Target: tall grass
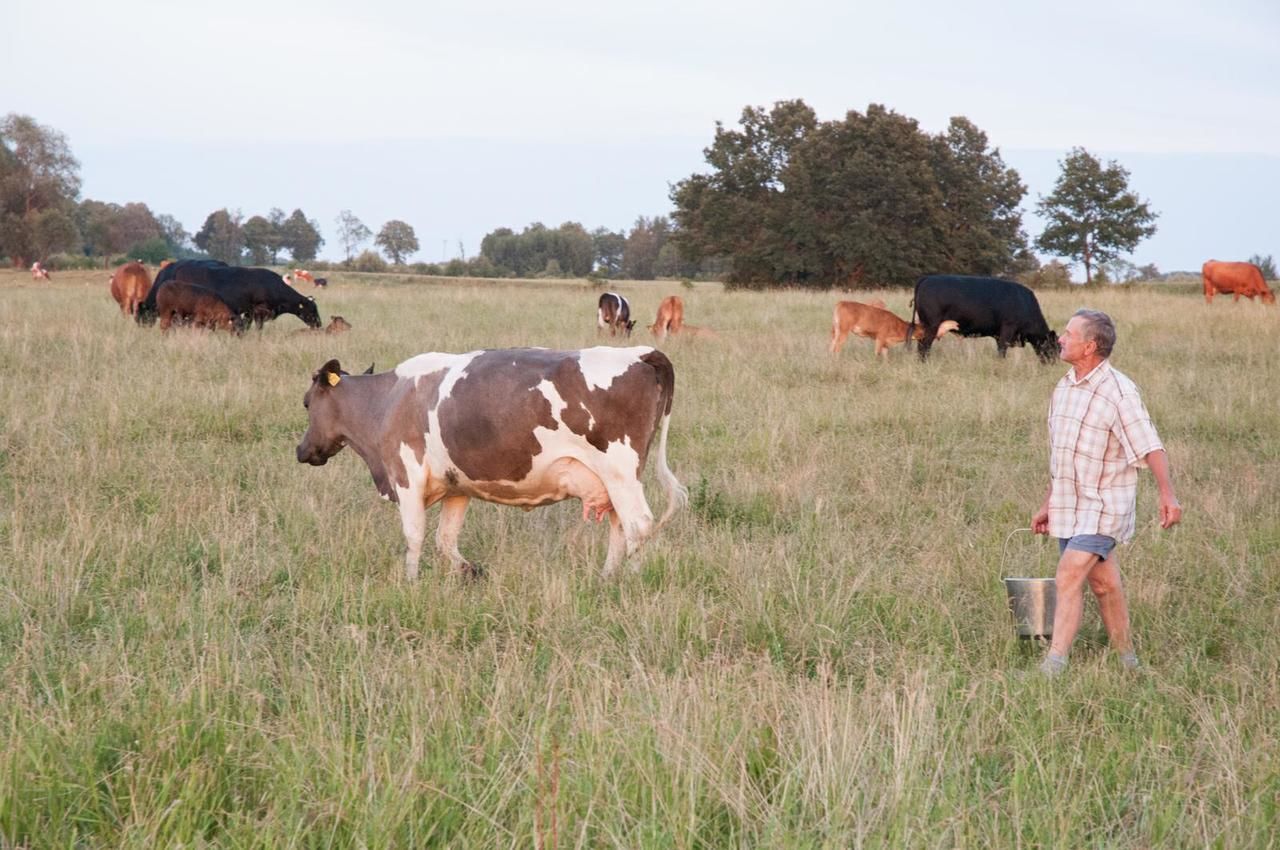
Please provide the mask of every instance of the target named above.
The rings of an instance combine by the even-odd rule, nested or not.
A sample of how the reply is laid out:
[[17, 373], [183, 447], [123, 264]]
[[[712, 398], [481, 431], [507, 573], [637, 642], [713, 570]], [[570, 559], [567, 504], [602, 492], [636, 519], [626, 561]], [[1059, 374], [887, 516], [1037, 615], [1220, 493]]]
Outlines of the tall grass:
[[[525, 512], [474, 503], [460, 548], [489, 568], [486, 581], [469, 583], [435, 562], [414, 585], [402, 579], [400, 523], [350, 451], [320, 470], [296, 464], [292, 450], [307, 422], [300, 402], [313, 369], [336, 355], [349, 370], [386, 369], [416, 352], [516, 345], [593, 346], [595, 292], [585, 285], [403, 282], [333, 277], [320, 305], [355, 325], [348, 335], [299, 334], [291, 316], [244, 338], [140, 329], [120, 317], [97, 273], [63, 273], [51, 286], [0, 273], [0, 846], [454, 847], [1272, 846], [1280, 829], [1280, 636], [1280, 419], [1275, 310], [1161, 288], [1044, 293], [1041, 303], [1056, 328], [1084, 303], [1116, 316], [1120, 336], [1114, 363], [1139, 383], [1170, 453], [1186, 520], [1171, 533], [1158, 530], [1150, 476], [1140, 484], [1138, 538], [1120, 552], [1146, 677], [1124, 675], [1091, 608], [1067, 678], [1049, 683], [1031, 675], [1039, 651], [1012, 637], [1000, 574], [1051, 574], [1056, 549], [1013, 530], [1026, 525], [1046, 486], [1045, 411], [1062, 365], [1042, 367], [1025, 348], [997, 361], [992, 340], [942, 340], [924, 365], [900, 348], [878, 363], [867, 340], [852, 340], [838, 359], [825, 352], [835, 294], [727, 294], [708, 284], [681, 291], [690, 321], [722, 336], [668, 342], [678, 379], [669, 457], [693, 500], [618, 580], [600, 579], [607, 531], [582, 524], [576, 503]], [[621, 284], [644, 325], [672, 284]], [[905, 316], [907, 293], [876, 293]]]

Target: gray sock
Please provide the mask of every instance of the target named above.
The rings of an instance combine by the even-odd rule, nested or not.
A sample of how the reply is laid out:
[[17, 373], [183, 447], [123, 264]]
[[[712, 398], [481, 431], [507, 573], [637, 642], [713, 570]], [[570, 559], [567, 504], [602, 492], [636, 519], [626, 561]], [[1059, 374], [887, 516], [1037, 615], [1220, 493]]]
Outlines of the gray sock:
[[1127, 670], [1138, 670], [1142, 666], [1135, 652], [1131, 652], [1120, 654], [1120, 662]]
[[1057, 654], [1053, 652], [1049, 652], [1039, 666], [1039, 670], [1045, 675], [1049, 677], [1055, 677], [1065, 672], [1068, 666], [1068, 661], [1066, 657]]

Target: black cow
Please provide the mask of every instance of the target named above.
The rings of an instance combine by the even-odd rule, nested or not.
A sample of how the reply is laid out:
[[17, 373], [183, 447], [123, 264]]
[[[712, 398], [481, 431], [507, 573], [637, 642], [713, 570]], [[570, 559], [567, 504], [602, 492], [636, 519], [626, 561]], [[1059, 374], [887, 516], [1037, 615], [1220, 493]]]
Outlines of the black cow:
[[1053, 363], [1058, 357], [1057, 334], [1048, 327], [1033, 291], [1018, 283], [997, 278], [954, 275], [928, 275], [918, 279], [915, 290], [913, 319], [907, 336], [910, 340], [917, 319], [925, 331], [917, 349], [922, 360], [927, 357], [940, 325], [948, 319], [957, 322], [956, 332], [967, 337], [990, 336], [996, 339], [999, 356], [1004, 357], [1009, 346], [1030, 343], [1043, 364]]
[[266, 319], [273, 319], [284, 313], [295, 314], [309, 327], [320, 328], [321, 322], [315, 300], [302, 295], [286, 284], [280, 276], [269, 269], [236, 267], [214, 260], [184, 260], [166, 266], [158, 273], [146, 299], [138, 306], [137, 317], [138, 323], [151, 324], [157, 319], [156, 298], [161, 286], [172, 279], [214, 290], [244, 322], [253, 320], [260, 330]]

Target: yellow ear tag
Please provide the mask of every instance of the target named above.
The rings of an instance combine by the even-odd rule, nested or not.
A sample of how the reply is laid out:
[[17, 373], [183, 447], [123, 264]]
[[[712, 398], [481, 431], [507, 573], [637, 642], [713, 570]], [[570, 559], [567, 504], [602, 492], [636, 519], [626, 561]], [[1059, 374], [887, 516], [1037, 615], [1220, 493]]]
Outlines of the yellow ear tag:
[[330, 372], [328, 375], [328, 382], [330, 386], [335, 386], [339, 383], [341, 379], [339, 374]]

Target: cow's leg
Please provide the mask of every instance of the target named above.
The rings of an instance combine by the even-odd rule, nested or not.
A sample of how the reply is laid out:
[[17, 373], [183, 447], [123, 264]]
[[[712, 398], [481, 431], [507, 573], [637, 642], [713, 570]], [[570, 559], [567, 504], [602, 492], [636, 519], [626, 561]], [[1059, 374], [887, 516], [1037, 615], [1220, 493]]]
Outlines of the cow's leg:
[[843, 347], [848, 336], [848, 331], [842, 329], [837, 325], [832, 328], [832, 338], [829, 347], [830, 354], [838, 354]]
[[936, 337], [937, 331], [937, 327], [924, 324], [924, 337], [917, 342], [917, 348], [920, 360], [923, 361], [927, 359], [929, 352]]
[[640, 481], [634, 477], [609, 476], [604, 478], [612, 506], [610, 546], [603, 572], [609, 576], [623, 557], [631, 558], [654, 529], [654, 518], [645, 498]]
[[996, 339], [998, 356], [1001, 358], [1005, 358], [1014, 336], [1014, 329], [1010, 326], [1006, 325], [1001, 327], [1000, 332]]
[[436, 536], [437, 549], [448, 558], [452, 566], [459, 571], [471, 574], [476, 572], [475, 567], [462, 556], [457, 546], [458, 539], [470, 498], [462, 495], [450, 495], [441, 500], [441, 511]]
[[403, 489], [398, 491], [398, 503], [402, 522], [402, 526], [407, 546], [405, 558], [406, 579], [412, 581], [418, 578], [421, 552], [426, 530], [426, 504], [422, 494], [411, 489]]
[[882, 356], [886, 361], [888, 357], [888, 351], [889, 345], [888, 341], [880, 337], [875, 337], [875, 352], [877, 356]]

